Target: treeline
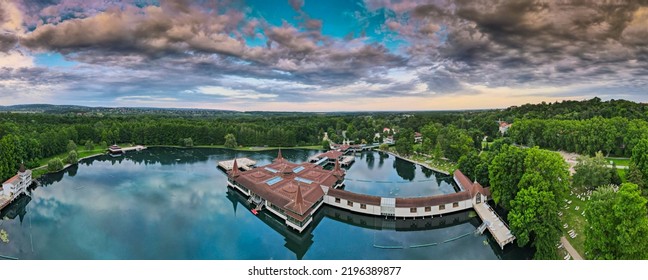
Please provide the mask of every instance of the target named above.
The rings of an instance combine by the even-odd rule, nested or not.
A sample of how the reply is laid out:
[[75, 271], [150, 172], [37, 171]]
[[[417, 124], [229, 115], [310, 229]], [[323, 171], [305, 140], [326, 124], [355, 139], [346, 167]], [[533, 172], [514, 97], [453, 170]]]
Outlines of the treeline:
[[538, 104], [527, 104], [520, 106], [513, 106], [501, 111], [499, 117], [509, 120], [530, 119], [549, 119], [580, 120], [589, 119], [597, 116], [605, 118], [623, 117], [630, 119], [641, 119], [648, 120], [648, 105], [625, 100], [615, 100], [603, 101], [596, 97], [589, 100], [579, 101], [566, 101], [550, 103], [543, 102]]
[[129, 143], [149, 145], [225, 145], [225, 135], [231, 134], [235, 136], [237, 144], [243, 146], [291, 146], [320, 145], [325, 131], [334, 141], [341, 141], [343, 135], [358, 142], [383, 141], [374, 137], [376, 132], [382, 132], [382, 127], [398, 127], [397, 123], [399, 119], [390, 114], [374, 115], [291, 115], [263, 114], [233, 118], [209, 118], [201, 117], [189, 118], [170, 116], [145, 116], [139, 118], [118, 116], [89, 116], [38, 114], [23, 114], [1, 113], [0, 118], [0, 176], [3, 180], [14, 175], [20, 163], [24, 162], [30, 169], [36, 167], [41, 159], [68, 152], [68, 146], [71, 140], [81, 149], [87, 146], [104, 148], [112, 143]]
[[584, 120], [526, 119], [516, 121], [508, 133], [514, 142], [529, 146], [538, 146], [555, 150], [562, 150], [582, 154], [593, 155], [600, 150], [607, 155], [625, 156], [630, 157], [634, 147], [641, 139], [648, 138], [648, 122], [641, 119], [631, 119], [620, 117], [608, 118], [595, 117]]

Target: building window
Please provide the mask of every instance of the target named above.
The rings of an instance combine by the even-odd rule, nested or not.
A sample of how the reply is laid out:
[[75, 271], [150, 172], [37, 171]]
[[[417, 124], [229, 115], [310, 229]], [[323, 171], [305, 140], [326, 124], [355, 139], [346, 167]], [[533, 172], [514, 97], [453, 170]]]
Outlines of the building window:
[[439, 210], [445, 210], [445, 205], [439, 205]]
[[459, 203], [458, 202], [454, 202], [453, 204], [453, 208], [455, 208], [459, 207]]
[[351, 207], [353, 207], [353, 202], [351, 201], [347, 201], [347, 205]]
[[426, 206], [424, 210], [426, 212], [431, 212], [431, 207], [430, 206]]
[[340, 198], [335, 198], [335, 203], [340, 203], [341, 202]]
[[410, 213], [416, 213], [417, 212], [417, 208], [410, 208]]
[[367, 209], [366, 204], [360, 204], [360, 208], [362, 209], [366, 209], [366, 207]]

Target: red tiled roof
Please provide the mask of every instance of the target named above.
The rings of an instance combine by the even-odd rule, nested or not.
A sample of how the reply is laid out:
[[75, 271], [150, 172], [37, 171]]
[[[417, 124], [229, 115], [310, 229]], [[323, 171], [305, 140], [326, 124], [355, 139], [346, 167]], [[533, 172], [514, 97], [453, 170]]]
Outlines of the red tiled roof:
[[326, 152], [318, 155], [319, 158], [327, 157], [331, 159], [336, 159], [343, 155], [344, 153], [335, 150], [331, 150], [331, 151]]
[[[296, 164], [281, 158], [270, 164], [247, 171], [238, 172], [238, 176], [230, 176], [231, 179], [260, 196], [272, 204], [289, 211], [296, 213], [302, 218], [296, 218], [301, 220], [307, 216], [310, 210], [324, 195], [324, 193], [320, 185], [331, 187], [339, 180], [343, 179], [344, 175], [344, 170], [325, 170], [320, 166], [310, 163], [305, 162], [300, 164]], [[279, 176], [280, 180], [271, 185], [265, 182]], [[296, 175], [292, 169], [301, 166], [305, 168]], [[297, 177], [312, 181], [311, 183], [296, 180]]]
[[20, 181], [19, 175], [17, 174], [15, 175], [4, 182], [3, 184], [11, 184], [15, 186], [17, 185], [18, 181]]

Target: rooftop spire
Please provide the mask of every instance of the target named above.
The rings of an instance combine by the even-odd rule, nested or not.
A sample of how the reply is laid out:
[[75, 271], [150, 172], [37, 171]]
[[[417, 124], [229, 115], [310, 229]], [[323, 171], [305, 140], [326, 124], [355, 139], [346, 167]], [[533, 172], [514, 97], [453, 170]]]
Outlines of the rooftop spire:
[[26, 169], [23, 162], [22, 161], [19, 168], [19, 172], [23, 173], [27, 170]]
[[281, 151], [281, 149], [278, 150], [277, 160], [282, 159], [283, 159]]
[[232, 171], [231, 169], [230, 175], [231, 177], [235, 177], [238, 176], [238, 171], [239, 171], [238, 169], [237, 160], [235, 157], [233, 164]]
[[303, 214], [304, 202], [302, 194], [301, 189], [299, 182], [297, 184], [297, 190], [295, 200], [295, 206], [296, 210], [299, 210], [299, 214]]
[[335, 167], [334, 170], [336, 171], [340, 171], [340, 166], [339, 159], [336, 159], [335, 163]]

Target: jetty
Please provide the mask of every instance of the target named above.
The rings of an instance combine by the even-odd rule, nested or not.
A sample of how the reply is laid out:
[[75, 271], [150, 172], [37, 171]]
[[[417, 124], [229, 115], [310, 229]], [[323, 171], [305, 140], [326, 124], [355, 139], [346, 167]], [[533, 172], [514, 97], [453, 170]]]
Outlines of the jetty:
[[501, 218], [490, 206], [485, 200], [484, 202], [477, 204], [473, 205], [473, 207], [477, 213], [480, 218], [483, 222], [479, 229], [482, 234], [484, 230], [483, 227], [487, 228], [498, 244], [502, 250], [506, 244], [511, 243], [515, 240], [515, 236], [511, 233], [509, 226]]
[[[237, 167], [244, 170], [250, 170], [256, 165], [256, 161], [252, 160], [248, 158], [237, 158], [236, 161]], [[230, 171], [233, 169], [234, 165], [234, 159], [232, 160], [219, 161], [218, 164], [219, 167], [226, 171]]]

